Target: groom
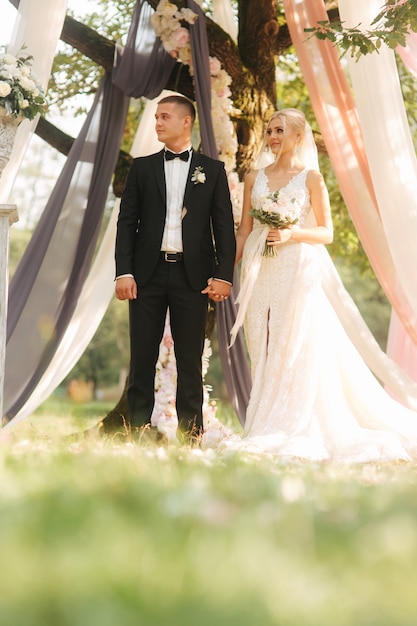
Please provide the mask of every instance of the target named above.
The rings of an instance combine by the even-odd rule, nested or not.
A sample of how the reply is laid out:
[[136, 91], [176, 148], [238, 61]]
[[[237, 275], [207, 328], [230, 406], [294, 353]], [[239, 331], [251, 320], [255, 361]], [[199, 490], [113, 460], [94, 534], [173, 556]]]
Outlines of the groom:
[[195, 152], [190, 143], [195, 114], [194, 104], [184, 96], [172, 95], [159, 100], [156, 112], [156, 132], [159, 140], [165, 144], [164, 149], [156, 154], [134, 159], [122, 197], [116, 236], [116, 297], [121, 300], [129, 299], [130, 363], [128, 398], [131, 425], [134, 430], [150, 422], [154, 403], [155, 369], [168, 308], [177, 366], [177, 383], [176, 406], [180, 427], [188, 433], [200, 435], [203, 430], [202, 407], [203, 402], [202, 357], [209, 297], [220, 303], [230, 295], [235, 255], [234, 225], [228, 185], [224, 167], [221, 162]]

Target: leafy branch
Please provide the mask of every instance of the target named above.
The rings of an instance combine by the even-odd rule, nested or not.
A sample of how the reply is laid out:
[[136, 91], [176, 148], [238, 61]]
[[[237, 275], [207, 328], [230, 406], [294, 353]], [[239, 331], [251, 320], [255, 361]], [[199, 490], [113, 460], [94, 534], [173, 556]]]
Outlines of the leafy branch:
[[387, 4], [373, 20], [369, 30], [360, 30], [361, 23], [352, 28], [345, 28], [342, 21], [331, 22], [326, 20], [317, 22], [317, 26], [305, 29], [305, 33], [311, 33], [320, 40], [328, 40], [341, 48], [343, 56], [349, 51], [356, 61], [362, 56], [374, 52], [378, 52], [384, 42], [389, 48], [394, 49], [399, 45], [405, 46], [407, 36], [410, 31], [417, 32], [417, 0], [388, 0]]

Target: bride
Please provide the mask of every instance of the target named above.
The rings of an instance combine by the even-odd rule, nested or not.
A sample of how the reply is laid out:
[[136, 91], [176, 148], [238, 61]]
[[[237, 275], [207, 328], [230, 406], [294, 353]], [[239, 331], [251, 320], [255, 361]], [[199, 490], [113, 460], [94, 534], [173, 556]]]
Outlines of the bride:
[[238, 298], [239, 311], [232, 333], [232, 343], [239, 328], [243, 324], [250, 359], [253, 385], [247, 412], [243, 438], [224, 439], [222, 445], [272, 453], [288, 457], [349, 462], [384, 461], [417, 458], [417, 414], [390, 397], [368, 368], [344, 330], [323, 287], [323, 266], [324, 244], [332, 242], [333, 230], [327, 189], [318, 168], [316, 147], [311, 129], [302, 112], [296, 109], [283, 109], [272, 116], [268, 123], [264, 143], [276, 158], [272, 164], [248, 174], [245, 181], [242, 219], [237, 234], [237, 263], [242, 257], [242, 287]]

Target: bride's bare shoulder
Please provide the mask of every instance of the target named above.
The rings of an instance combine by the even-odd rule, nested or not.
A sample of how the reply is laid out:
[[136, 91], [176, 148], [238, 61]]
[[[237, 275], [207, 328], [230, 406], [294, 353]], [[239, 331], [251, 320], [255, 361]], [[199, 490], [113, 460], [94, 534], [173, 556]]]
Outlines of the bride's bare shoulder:
[[251, 169], [250, 171], [246, 173], [245, 178], [245, 183], [250, 184], [248, 185], [253, 185], [259, 170], [255, 169]]
[[307, 175], [306, 179], [307, 183], [318, 184], [320, 184], [322, 180], [323, 182], [323, 177], [321, 173], [317, 170], [312, 169], [307, 171]]

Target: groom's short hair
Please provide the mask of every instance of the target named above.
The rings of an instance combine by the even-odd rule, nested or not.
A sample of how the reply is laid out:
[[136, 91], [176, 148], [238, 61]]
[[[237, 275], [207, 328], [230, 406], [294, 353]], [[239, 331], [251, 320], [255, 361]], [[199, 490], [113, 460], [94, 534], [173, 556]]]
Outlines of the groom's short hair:
[[192, 123], [193, 125], [196, 117], [196, 111], [194, 105], [191, 100], [184, 96], [178, 95], [169, 95], [159, 100], [157, 104], [171, 103], [176, 104], [185, 108], [188, 114], [191, 118]]

